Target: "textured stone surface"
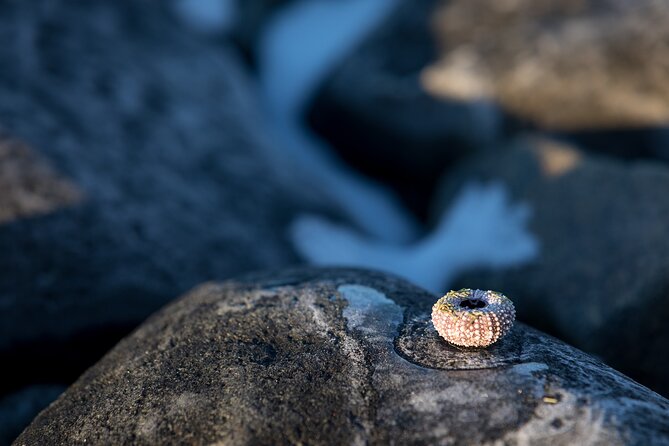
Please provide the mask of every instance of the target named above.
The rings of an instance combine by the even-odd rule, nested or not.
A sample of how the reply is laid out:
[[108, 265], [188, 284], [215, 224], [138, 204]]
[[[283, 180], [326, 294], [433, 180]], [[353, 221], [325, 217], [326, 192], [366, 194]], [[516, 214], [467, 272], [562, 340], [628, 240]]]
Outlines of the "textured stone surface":
[[496, 99], [507, 109], [523, 118], [547, 128], [572, 130], [576, 129], [655, 126], [669, 124], [669, 26], [669, 5], [666, 1], [574, 0], [457, 0], [445, 2], [435, 21], [435, 28], [441, 44], [441, 61], [426, 73], [423, 78], [426, 88], [450, 98], [470, 99], [484, 97]]
[[305, 189], [296, 170], [288, 172], [266, 162], [266, 151], [274, 149], [262, 137], [262, 124], [251, 89], [234, 53], [222, 44], [214, 45], [185, 33], [149, 1], [88, 2], [55, 0], [47, 2], [8, 1], [0, 3], [0, 40], [13, 43], [0, 47], [0, 208], [0, 363], [13, 365], [0, 385], [0, 393], [33, 382], [65, 382], [76, 377], [124, 334], [165, 302], [202, 281], [297, 262], [285, 231], [293, 215], [303, 209], [328, 213], [313, 186]]
[[322, 135], [331, 142], [342, 157], [365, 172], [394, 185], [414, 208], [426, 206], [434, 185], [445, 169], [463, 156], [490, 142], [497, 132], [498, 114], [490, 106], [480, 103], [441, 100], [427, 93], [420, 84], [420, 71], [438, 57], [429, 26], [430, 17], [438, 3], [434, 0], [400, 0], [395, 11], [327, 76], [312, 102], [308, 114], [309, 123]]
[[520, 318], [602, 358], [606, 362], [660, 393], [669, 394], [669, 359], [666, 354], [669, 343], [669, 228], [669, 202], [665, 194], [669, 187], [669, 170], [665, 165], [647, 162], [627, 163], [589, 156], [569, 146], [544, 140], [516, 144], [503, 155], [479, 158], [450, 178], [443, 192], [450, 197], [457, 183], [475, 179], [501, 181], [508, 186], [515, 200], [526, 202], [533, 209], [529, 227], [541, 246], [538, 259], [522, 267], [472, 273], [460, 279], [455, 286], [474, 286], [499, 290], [514, 300]]
[[97, 363], [45, 411], [17, 438], [16, 445], [55, 444], [354, 444], [669, 444], [669, 401], [583, 353], [520, 323], [508, 336], [488, 350], [460, 350], [443, 343], [429, 322], [429, 310], [436, 297], [394, 277], [357, 270], [303, 270], [204, 285], [156, 314]]

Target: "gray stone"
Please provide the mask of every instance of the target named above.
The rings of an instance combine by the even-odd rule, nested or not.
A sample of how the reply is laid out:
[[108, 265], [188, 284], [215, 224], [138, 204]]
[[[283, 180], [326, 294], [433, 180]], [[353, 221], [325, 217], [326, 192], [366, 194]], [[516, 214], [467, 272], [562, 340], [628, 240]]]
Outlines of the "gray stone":
[[333, 214], [314, 187], [303, 187], [299, 172], [269, 163], [267, 152], [276, 149], [262, 137], [263, 124], [252, 89], [235, 53], [223, 44], [213, 45], [179, 29], [163, 10], [149, 1], [92, 2], [55, 0], [47, 2], [8, 1], [0, 3], [0, 40], [11, 43], [0, 48], [0, 188], [0, 362], [13, 365], [0, 385], [0, 394], [34, 381], [72, 380], [130, 329], [169, 300], [202, 281], [299, 262], [285, 233], [293, 215], [303, 210]]
[[516, 301], [520, 318], [586, 351], [597, 355], [609, 364], [664, 395], [669, 394], [669, 358], [666, 354], [669, 343], [669, 232], [669, 202], [665, 194], [669, 187], [669, 170], [664, 164], [647, 162], [628, 163], [590, 156], [570, 146], [545, 140], [530, 140], [517, 143], [502, 155], [477, 158], [447, 179], [442, 191], [444, 198], [452, 196], [458, 184], [475, 179], [502, 182], [509, 188], [514, 200], [527, 203], [533, 212], [529, 227], [540, 244], [540, 255], [533, 261], [520, 267], [472, 272], [457, 280], [457, 285], [499, 290]]
[[442, 100], [431, 95], [420, 85], [421, 71], [439, 56], [429, 26], [430, 18], [438, 2], [434, 0], [400, 0], [391, 15], [341, 62], [333, 69], [316, 92], [307, 113], [308, 122], [320, 134], [330, 141], [342, 157], [366, 173], [394, 185], [414, 208], [424, 208], [434, 186], [445, 169], [464, 156], [489, 144], [498, 132], [498, 113], [488, 103], [475, 101], [465, 102]]
[[669, 444], [669, 401], [582, 352], [519, 322], [508, 336], [488, 350], [468, 350], [451, 347], [439, 338], [428, 319], [435, 297], [393, 276], [359, 270], [331, 270], [305, 269], [267, 275], [255, 275], [229, 282], [205, 284], [157, 313], [90, 369], [18, 437], [15, 445], [50, 444], [436, 444]]

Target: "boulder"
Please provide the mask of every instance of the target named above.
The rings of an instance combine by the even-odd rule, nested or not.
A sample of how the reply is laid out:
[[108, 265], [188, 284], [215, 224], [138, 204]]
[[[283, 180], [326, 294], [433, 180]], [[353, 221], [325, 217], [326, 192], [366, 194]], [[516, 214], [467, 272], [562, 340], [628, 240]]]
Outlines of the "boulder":
[[669, 170], [664, 164], [645, 161], [627, 163], [611, 159], [591, 156], [571, 146], [544, 139], [531, 139], [516, 143], [501, 155], [477, 158], [445, 180], [440, 208], [447, 209], [446, 202], [460, 183], [473, 179], [505, 183], [515, 200], [526, 203], [533, 212], [528, 226], [540, 245], [540, 253], [534, 260], [518, 267], [471, 272], [458, 279], [457, 285], [499, 290], [516, 300], [520, 318], [584, 350], [600, 357], [609, 364], [664, 395], [669, 394], [669, 359], [665, 353], [669, 344], [669, 329], [665, 321], [669, 318], [669, 204], [665, 196], [669, 186]]
[[431, 16], [438, 3], [434, 0], [400, 0], [388, 17], [330, 71], [315, 94], [306, 112], [308, 122], [317, 132], [331, 143], [341, 157], [364, 172], [394, 186], [416, 212], [425, 211], [433, 188], [445, 169], [464, 156], [482, 148], [491, 142], [498, 133], [499, 114], [485, 101], [451, 101], [437, 98], [425, 91], [420, 82], [420, 76], [423, 69], [439, 56], [429, 26]]
[[234, 51], [224, 45], [213, 45], [179, 29], [164, 11], [149, 1], [73, 2], [59, 0], [34, 4], [14, 0], [0, 4], [0, 35], [11, 44], [0, 47], [0, 254], [0, 362], [13, 365], [0, 386], [0, 395], [33, 382], [70, 382], [127, 332], [164, 303], [204, 280], [224, 278], [251, 270], [283, 266], [300, 261], [289, 243], [286, 227], [298, 211], [336, 213], [313, 187], [304, 188], [299, 171], [270, 161], [269, 152], [279, 150], [263, 136], [263, 121], [249, 82]]
[[584, 353], [519, 322], [509, 335], [489, 349], [471, 350], [449, 346], [439, 337], [429, 321], [430, 308], [437, 297], [393, 276], [361, 270], [331, 270], [303, 269], [263, 275], [258, 274], [227, 282], [204, 284], [154, 315], [90, 369], [20, 435], [15, 445], [50, 444], [403, 444], [669, 444], [669, 401]]
[[428, 90], [445, 97], [466, 100], [485, 98], [496, 100], [508, 111], [543, 128], [558, 130], [579, 130], [667, 126], [669, 122], [669, 47], [665, 43], [669, 37], [669, 4], [661, 1], [647, 0], [632, 2], [613, 0], [594, 1], [590, 0], [520, 0], [506, 1], [484, 0], [455, 0], [445, 2], [434, 20], [434, 28], [440, 44], [441, 60], [423, 74], [423, 83]]

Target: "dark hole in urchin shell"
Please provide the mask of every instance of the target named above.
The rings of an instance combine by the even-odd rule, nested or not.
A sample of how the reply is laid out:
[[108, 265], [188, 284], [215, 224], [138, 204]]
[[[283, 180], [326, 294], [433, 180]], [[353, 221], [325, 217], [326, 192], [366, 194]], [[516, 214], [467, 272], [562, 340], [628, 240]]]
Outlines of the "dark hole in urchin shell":
[[469, 309], [478, 309], [483, 308], [487, 306], [487, 302], [481, 299], [471, 298], [473, 299], [466, 299], [460, 302], [460, 307], [463, 307]]

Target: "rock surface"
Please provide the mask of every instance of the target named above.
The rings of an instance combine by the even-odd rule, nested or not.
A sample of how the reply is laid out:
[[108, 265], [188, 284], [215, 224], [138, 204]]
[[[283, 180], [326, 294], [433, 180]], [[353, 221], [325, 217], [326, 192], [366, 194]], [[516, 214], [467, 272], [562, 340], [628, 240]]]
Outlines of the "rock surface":
[[446, 168], [465, 155], [488, 144], [498, 132], [498, 113], [484, 103], [462, 102], [441, 100], [427, 93], [420, 84], [420, 71], [436, 59], [438, 55], [429, 27], [430, 18], [438, 2], [434, 0], [400, 0], [394, 12], [327, 76], [314, 98], [307, 114], [311, 126], [320, 134], [330, 141], [342, 157], [366, 173], [393, 185], [417, 211], [426, 207], [434, 185]]
[[[216, 40], [228, 40], [236, 44], [251, 65], [255, 65], [258, 39], [271, 16], [293, 0], [171, 0], [169, 11], [176, 16], [178, 22], [184, 25], [189, 30]], [[165, 6], [164, 2], [162, 5], [153, 5], [157, 7]]]
[[235, 54], [223, 45], [211, 45], [181, 30], [150, 1], [74, 2], [56, 0], [37, 4], [15, 1], [0, 3], [0, 37], [14, 44], [0, 47], [0, 188], [0, 362], [13, 365], [0, 386], [0, 393], [34, 382], [74, 379], [131, 328], [170, 299], [201, 282], [263, 268], [279, 267], [299, 261], [285, 233], [293, 215], [302, 210], [329, 213], [315, 189], [300, 184], [299, 172], [268, 163], [267, 151], [276, 149], [260, 137], [263, 122], [256, 108], [256, 101]]
[[545, 140], [520, 142], [503, 154], [474, 160], [447, 181], [443, 194], [449, 197], [458, 183], [475, 179], [500, 181], [508, 187], [515, 199], [526, 203], [533, 209], [529, 227], [541, 246], [538, 259], [522, 267], [471, 273], [457, 281], [457, 285], [499, 290], [516, 301], [520, 318], [600, 357], [609, 364], [664, 395], [669, 395], [669, 359], [666, 354], [669, 343], [669, 269], [669, 202], [665, 196], [669, 186], [669, 170], [664, 164], [645, 162], [627, 163], [589, 156], [569, 146]]
[[435, 28], [440, 40], [442, 57], [439, 63], [424, 73], [423, 82], [428, 89], [449, 98], [471, 99], [484, 97], [496, 99], [508, 110], [545, 128], [568, 130], [599, 128], [665, 126], [669, 123], [669, 26], [669, 4], [663, 1], [647, 0], [632, 2], [613, 0], [507, 0], [457, 0], [446, 2], [435, 20]]
[[18, 437], [15, 445], [50, 444], [488, 444], [669, 444], [669, 401], [578, 350], [519, 323], [508, 336], [488, 350], [464, 350], [448, 346], [438, 336], [429, 321], [430, 308], [436, 297], [392, 276], [358, 270], [295, 270], [273, 275], [257, 275], [219, 284], [206, 284], [157, 313], [89, 370]]

